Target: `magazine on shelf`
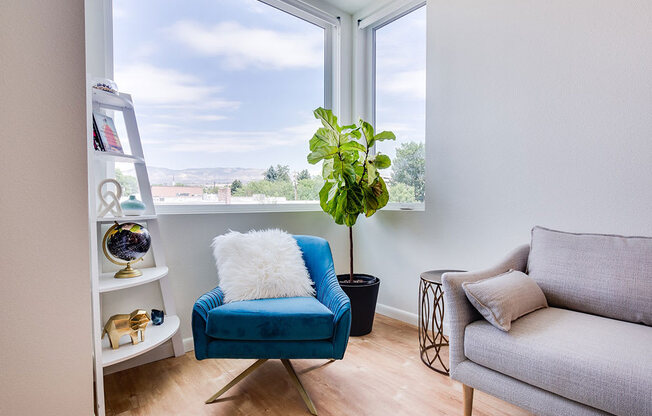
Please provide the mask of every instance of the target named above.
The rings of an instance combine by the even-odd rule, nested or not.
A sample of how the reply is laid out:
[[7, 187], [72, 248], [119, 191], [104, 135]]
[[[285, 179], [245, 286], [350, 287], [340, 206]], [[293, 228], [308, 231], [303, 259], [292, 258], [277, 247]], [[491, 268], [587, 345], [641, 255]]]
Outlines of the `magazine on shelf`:
[[104, 144], [103, 144], [98, 132], [94, 117], [93, 118], [93, 139], [94, 149], [98, 151], [104, 151], [106, 150]]
[[106, 151], [110, 151], [120, 153], [124, 153], [117, 132], [113, 119], [109, 116], [98, 112], [94, 112], [93, 117], [95, 126], [97, 129], [97, 133]]

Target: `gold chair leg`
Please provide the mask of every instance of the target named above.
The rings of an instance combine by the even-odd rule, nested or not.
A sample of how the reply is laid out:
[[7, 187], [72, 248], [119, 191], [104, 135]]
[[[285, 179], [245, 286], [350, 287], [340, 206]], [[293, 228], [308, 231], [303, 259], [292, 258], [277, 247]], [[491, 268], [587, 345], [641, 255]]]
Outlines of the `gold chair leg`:
[[474, 389], [464, 384], [463, 385], [463, 389], [464, 409], [464, 416], [472, 416], [473, 398]]
[[249, 367], [241, 373], [230, 382], [221, 389], [207, 400], [204, 403], [209, 404], [213, 402], [227, 391], [238, 383], [250, 374], [267, 361], [267, 359], [259, 359]]
[[288, 359], [281, 359], [282, 362], [293, 381], [299, 392], [302, 398], [309, 410], [312, 415], [317, 415], [316, 409], [308, 394], [302, 384], [295, 370], [292, 365]]

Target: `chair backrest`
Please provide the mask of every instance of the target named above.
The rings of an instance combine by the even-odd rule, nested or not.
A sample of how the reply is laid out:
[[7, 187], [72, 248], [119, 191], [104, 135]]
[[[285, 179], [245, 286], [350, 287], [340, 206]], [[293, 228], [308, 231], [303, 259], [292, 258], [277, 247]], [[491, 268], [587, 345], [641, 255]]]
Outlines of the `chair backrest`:
[[592, 234], [576, 234], [551, 230], [537, 226], [533, 228], [530, 254], [528, 260], [528, 273], [539, 285], [545, 294], [550, 306], [565, 308], [621, 320], [652, 325], [652, 237], [627, 237], [614, 235]]
[[302, 252], [303, 259], [309, 272], [311, 279], [316, 282], [324, 277], [319, 274], [323, 271], [333, 267], [333, 261], [330, 246], [327, 240], [320, 237], [304, 235], [295, 235], [293, 236], [297, 241], [297, 243]]

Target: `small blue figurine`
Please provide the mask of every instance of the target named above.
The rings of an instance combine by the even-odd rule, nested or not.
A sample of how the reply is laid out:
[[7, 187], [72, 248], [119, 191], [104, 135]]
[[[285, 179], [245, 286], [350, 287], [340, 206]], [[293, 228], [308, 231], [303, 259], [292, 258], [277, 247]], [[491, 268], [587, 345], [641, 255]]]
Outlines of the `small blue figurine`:
[[152, 309], [151, 314], [151, 316], [152, 324], [156, 326], [163, 324], [164, 320], [164, 311], [155, 309]]

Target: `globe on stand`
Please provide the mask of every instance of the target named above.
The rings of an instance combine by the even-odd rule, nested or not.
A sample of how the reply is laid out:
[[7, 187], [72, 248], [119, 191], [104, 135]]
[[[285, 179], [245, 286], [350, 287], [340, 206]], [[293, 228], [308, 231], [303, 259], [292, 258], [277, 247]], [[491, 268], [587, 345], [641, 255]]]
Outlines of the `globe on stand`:
[[107, 231], [103, 238], [102, 247], [105, 255], [112, 263], [126, 267], [118, 271], [114, 276], [116, 278], [129, 278], [141, 276], [142, 271], [132, 268], [132, 264], [142, 260], [145, 255], [148, 251], [151, 245], [151, 238], [149, 232], [144, 226], [134, 223], [129, 223], [119, 224], [116, 222]]

